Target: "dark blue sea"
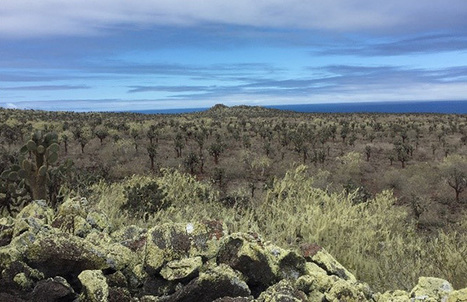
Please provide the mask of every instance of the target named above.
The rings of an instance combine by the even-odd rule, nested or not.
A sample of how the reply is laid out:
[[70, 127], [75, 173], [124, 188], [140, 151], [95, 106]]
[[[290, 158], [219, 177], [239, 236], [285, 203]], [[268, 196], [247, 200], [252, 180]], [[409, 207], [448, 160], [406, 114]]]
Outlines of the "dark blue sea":
[[[314, 104], [275, 105], [265, 106], [263, 107], [300, 112], [315, 113], [434, 113], [457, 114], [467, 114], [467, 100], [463, 101], [428, 101], [384, 102], [370, 102], [348, 103]], [[133, 111], [134, 112], [148, 114], [176, 114], [205, 111], [210, 108], [186, 108], [184, 109], [145, 110]]]

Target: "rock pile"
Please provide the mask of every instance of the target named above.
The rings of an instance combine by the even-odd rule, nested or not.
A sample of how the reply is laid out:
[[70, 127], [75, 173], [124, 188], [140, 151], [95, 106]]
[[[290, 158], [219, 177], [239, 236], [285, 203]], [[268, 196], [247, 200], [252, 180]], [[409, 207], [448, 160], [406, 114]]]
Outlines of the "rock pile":
[[324, 249], [314, 244], [303, 245], [300, 252], [286, 250], [264, 241], [256, 234], [233, 233], [228, 235], [221, 221], [210, 221], [183, 224], [175, 223], [158, 225], [148, 229], [131, 226], [112, 232], [104, 213], [86, 210], [86, 205], [70, 199], [60, 206], [56, 214], [41, 201], [33, 202], [22, 210], [15, 218], [0, 218], [0, 301], [139, 301], [143, 302], [196, 301], [238, 302], [247, 301], [422, 301], [467, 302], [467, 289], [455, 291], [447, 281], [435, 278], [420, 278], [419, 282], [411, 292], [397, 291], [382, 293], [373, 292], [367, 284], [360, 282]]

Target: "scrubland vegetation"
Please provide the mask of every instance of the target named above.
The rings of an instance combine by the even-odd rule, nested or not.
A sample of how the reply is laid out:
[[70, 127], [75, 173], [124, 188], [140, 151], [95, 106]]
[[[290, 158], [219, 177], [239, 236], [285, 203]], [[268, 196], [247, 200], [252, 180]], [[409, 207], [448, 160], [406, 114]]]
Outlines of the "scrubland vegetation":
[[298, 249], [302, 243], [316, 243], [324, 247], [359, 278], [378, 290], [413, 287], [419, 276], [435, 276], [448, 280], [457, 288], [467, 287], [467, 230], [466, 215], [467, 193], [463, 192], [467, 186], [467, 115], [303, 114], [243, 106], [229, 108], [217, 105], [206, 112], [178, 115], [145, 115], [126, 113], [85, 113], [0, 110], [0, 174], [0, 205], [3, 215], [13, 215], [32, 199], [45, 199], [55, 207], [68, 198], [86, 198], [92, 206], [105, 212], [112, 228], [133, 224], [148, 226], [167, 221], [182, 222], [218, 219], [231, 231], [254, 232], [279, 245]]

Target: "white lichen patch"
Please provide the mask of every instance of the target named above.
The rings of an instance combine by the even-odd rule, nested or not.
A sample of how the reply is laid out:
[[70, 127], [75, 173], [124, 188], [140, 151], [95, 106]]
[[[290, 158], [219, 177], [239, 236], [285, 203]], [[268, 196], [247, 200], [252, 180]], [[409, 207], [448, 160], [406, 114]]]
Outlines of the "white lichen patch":
[[192, 223], [188, 223], [186, 226], [186, 230], [187, 234], [189, 234], [193, 233], [194, 229], [194, 227]]

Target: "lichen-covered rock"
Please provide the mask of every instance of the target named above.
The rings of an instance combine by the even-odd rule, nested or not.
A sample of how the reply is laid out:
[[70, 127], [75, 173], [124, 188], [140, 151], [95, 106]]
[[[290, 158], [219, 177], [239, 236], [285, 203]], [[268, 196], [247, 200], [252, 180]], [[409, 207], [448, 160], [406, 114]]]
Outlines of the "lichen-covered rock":
[[273, 262], [261, 244], [255, 237], [247, 234], [236, 233], [228, 236], [223, 239], [217, 256], [217, 263], [223, 263], [242, 273], [247, 279], [247, 283], [250, 287], [255, 295], [258, 294], [265, 289], [278, 281], [278, 277], [277, 277]]
[[372, 301], [373, 297], [373, 293], [367, 284], [356, 281], [346, 280], [342, 279], [335, 275], [330, 275], [324, 270], [315, 264], [307, 261], [306, 266], [306, 274], [302, 276], [296, 281], [295, 286], [299, 289], [306, 293], [310, 301], [320, 301], [324, 300], [329, 301]]
[[130, 293], [126, 288], [116, 287], [109, 287], [109, 291], [108, 300], [110, 302], [124, 302], [137, 301], [132, 298]]
[[67, 233], [60, 233], [41, 237], [28, 246], [24, 254], [26, 263], [32, 267], [37, 269], [44, 273], [46, 277], [51, 277], [59, 275], [64, 276], [71, 275], [76, 276], [84, 270], [95, 269], [108, 269], [110, 266], [107, 262], [105, 251], [85, 240]]
[[218, 232], [208, 225], [200, 223], [169, 223], [156, 226], [148, 230], [146, 250], [146, 268], [151, 273], [158, 272], [166, 262], [183, 258], [200, 256], [206, 259], [214, 258], [216, 254], [218, 246], [218, 239], [217, 241]]
[[87, 214], [86, 218], [86, 222], [94, 229], [99, 231], [108, 233], [108, 231], [113, 227], [109, 224], [109, 220], [107, 216], [103, 212], [99, 211], [91, 211]]
[[457, 290], [450, 293], [447, 302], [467, 302], [467, 288], [465, 288], [461, 290]]
[[161, 269], [160, 274], [164, 279], [171, 281], [175, 280], [188, 279], [195, 277], [198, 274], [199, 270], [203, 264], [202, 259], [200, 256], [192, 258], [188, 258], [177, 260], [171, 261], [165, 264], [163, 268]]
[[313, 262], [326, 271], [328, 275], [335, 275], [342, 279], [352, 281], [356, 281], [356, 277], [352, 274], [344, 267], [331, 255], [323, 248], [315, 244], [305, 244], [301, 246], [302, 254], [307, 260]]
[[281, 281], [268, 288], [266, 291], [262, 292], [256, 300], [258, 302], [299, 302], [308, 301], [306, 295], [301, 291], [295, 288], [289, 281], [285, 280], [281, 280]]
[[62, 216], [79, 216], [85, 218], [86, 216], [86, 211], [85, 204], [78, 198], [70, 198], [66, 200], [58, 207], [57, 217]]
[[156, 275], [157, 276], [150, 276], [144, 280], [142, 287], [138, 288], [139, 294], [150, 295], [162, 297], [167, 297], [175, 293], [175, 292], [183, 287], [182, 283], [178, 281], [169, 281], [161, 277]]
[[32, 288], [33, 287], [33, 283], [31, 279], [27, 277], [25, 273], [18, 273], [20, 274], [16, 274], [13, 278], [13, 281], [20, 286], [22, 290], [28, 290]]
[[252, 297], [223, 297], [215, 300], [212, 302], [250, 302], [254, 301], [254, 298]]
[[77, 296], [73, 289], [70, 285], [63, 277], [58, 276], [53, 278], [49, 278], [38, 282], [33, 291], [30, 295], [30, 301], [41, 302], [47, 302], [70, 301], [74, 301]]
[[201, 272], [199, 276], [191, 281], [186, 285], [163, 301], [172, 302], [189, 302], [193, 301], [204, 302], [210, 302], [218, 298], [225, 297], [248, 297], [251, 293], [246, 283], [242, 280], [242, 276], [230, 268], [229, 266], [221, 264], [221, 265], [212, 267], [204, 272]]
[[79, 199], [75, 198], [67, 199], [67, 200], [59, 206], [57, 215], [55, 217], [51, 225], [56, 228], [61, 230], [83, 238], [92, 230], [92, 226], [86, 221], [86, 210], [84, 206]]
[[306, 260], [301, 256], [294, 251], [290, 250], [286, 250], [271, 244], [265, 244], [265, 249], [268, 253], [268, 255], [274, 265], [275, 273], [280, 279], [290, 279], [295, 280], [305, 273], [305, 268]]
[[377, 294], [374, 296], [376, 301], [379, 302], [405, 302], [410, 301], [409, 294], [408, 292], [401, 290], [397, 290], [393, 291], [387, 291], [381, 294]]
[[442, 279], [430, 277], [420, 277], [417, 284], [410, 293], [411, 298], [416, 301], [447, 301], [449, 295], [453, 290], [452, 285], [447, 281]]
[[165, 300], [156, 296], [149, 295], [145, 295], [140, 298], [140, 302], [158, 302], [165, 301], [168, 299], [165, 299]]
[[21, 210], [16, 217], [14, 225], [13, 233], [13, 237], [17, 236], [22, 233], [29, 230], [34, 233], [38, 233], [44, 225], [49, 224], [52, 220], [54, 213], [52, 209], [42, 200], [37, 200], [32, 202]]
[[44, 228], [41, 232], [37, 233], [29, 230], [22, 233], [13, 238], [9, 244], [5, 246], [0, 247], [0, 271], [6, 268], [12, 263], [16, 261], [24, 261], [23, 256], [28, 247], [34, 243], [37, 239], [45, 234], [53, 234], [50, 229]]
[[20, 251], [13, 246], [9, 245], [1, 247], [0, 248], [0, 271], [1, 271], [7, 267], [12, 263], [21, 259], [21, 255]]
[[15, 221], [11, 216], [7, 216], [9, 217], [4, 217], [0, 218], [0, 247], [4, 246], [10, 243], [13, 236], [13, 233]]
[[368, 285], [360, 282], [319, 245], [311, 244], [301, 245], [301, 254], [262, 241], [258, 235], [239, 233], [226, 235], [222, 223], [216, 220], [199, 223], [168, 223], [155, 226], [148, 230], [134, 226], [125, 227], [110, 234], [106, 216], [101, 212], [95, 211], [77, 199], [70, 199], [61, 205], [55, 218], [51, 209], [42, 201], [35, 201], [23, 209], [16, 218], [0, 218], [0, 301], [138, 301], [143, 302], [196, 301], [236, 302], [257, 301], [332, 301], [415, 302], [420, 301], [467, 302], [467, 289], [454, 291], [448, 281], [435, 278], [422, 278], [410, 293], [403, 291], [373, 293]]
[[110, 268], [117, 270], [122, 270], [126, 268], [131, 265], [135, 266], [138, 260], [137, 255], [128, 248], [118, 243], [114, 242], [112, 238], [106, 233], [100, 232], [95, 230], [86, 236], [86, 241], [98, 247], [99, 247], [100, 251], [105, 254], [106, 261]]
[[109, 292], [109, 288], [106, 279], [101, 270], [85, 270], [78, 275], [78, 278], [82, 285], [84, 290], [85, 301], [94, 302], [104, 302], [108, 301]]
[[143, 264], [137, 264], [130, 270], [128, 270], [127, 275], [126, 273], [128, 283], [131, 288], [137, 288], [141, 287], [144, 282], [144, 280], [148, 278], [149, 276], [147, 272], [145, 270]]
[[352, 283], [342, 279], [340, 279], [333, 283], [331, 288], [326, 294], [325, 292], [325, 297], [326, 301], [333, 302], [339, 302], [343, 301], [350, 302], [359, 302], [370, 301], [363, 291], [358, 287], [356, 283]]
[[147, 229], [141, 228], [134, 225], [130, 225], [117, 230], [115, 232], [111, 233], [111, 237], [117, 242], [124, 246], [128, 247], [130, 249], [134, 252], [145, 250], [144, 249], [146, 245], [147, 235]]
[[304, 292], [308, 296], [311, 301], [322, 301], [326, 292], [327, 292], [331, 289], [333, 284], [339, 280], [338, 276], [328, 276], [327, 274], [315, 272], [315, 273], [302, 276], [298, 278], [295, 284], [296, 288]]
[[120, 271], [116, 271], [115, 273], [107, 274], [106, 275], [107, 282], [109, 286], [110, 287], [114, 287], [127, 288], [128, 286], [129, 285], [125, 275]]
[[22, 292], [26, 292], [32, 290], [36, 282], [44, 278], [44, 276], [41, 272], [30, 267], [26, 263], [19, 261], [14, 261], [7, 266], [1, 273], [0, 280], [0, 288], [7, 291], [12, 292], [18, 291]]

